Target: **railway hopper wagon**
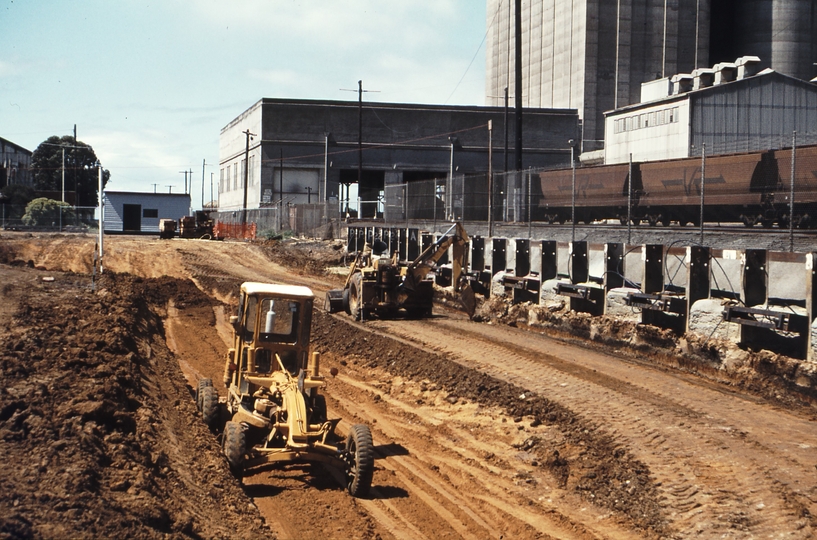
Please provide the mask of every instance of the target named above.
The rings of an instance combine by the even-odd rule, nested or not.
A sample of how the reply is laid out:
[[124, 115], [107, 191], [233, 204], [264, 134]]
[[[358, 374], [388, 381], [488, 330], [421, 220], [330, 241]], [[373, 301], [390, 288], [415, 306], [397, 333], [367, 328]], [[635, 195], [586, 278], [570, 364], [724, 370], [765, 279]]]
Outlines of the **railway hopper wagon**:
[[[710, 222], [741, 222], [749, 227], [759, 224], [769, 228], [776, 223], [782, 227], [788, 227], [791, 182], [792, 150], [783, 150], [711, 156], [704, 161], [697, 157], [632, 164], [633, 180], [629, 181], [630, 164], [580, 168], [575, 169], [575, 209], [577, 222], [617, 220], [626, 225], [628, 214], [633, 224], [645, 221], [652, 225], [700, 224], [703, 182], [703, 219]], [[817, 145], [797, 148], [794, 181], [794, 225], [800, 227], [817, 227]], [[573, 202], [572, 189], [573, 181], [571, 168], [539, 172], [541, 194], [533, 215], [534, 219], [551, 223], [563, 223], [570, 220]]]
[[[576, 190], [575, 203], [576, 221], [588, 223], [599, 220], [617, 218], [626, 223], [628, 201], [629, 165], [613, 165], [608, 166], [581, 168], [575, 169], [575, 182]], [[541, 192], [538, 208], [533, 211], [536, 219], [553, 223], [563, 223], [571, 218], [573, 199], [572, 193], [573, 179], [573, 169], [559, 169], [539, 173]], [[633, 194], [640, 194], [640, 182], [637, 178], [637, 171], [634, 171]]]
[[704, 171], [701, 158], [692, 158], [641, 163], [640, 169], [644, 192], [634, 213], [652, 225], [661, 224], [667, 226], [673, 221], [682, 224], [700, 224], [701, 212], [702, 172], [704, 179], [704, 221], [758, 223], [774, 219], [773, 192], [776, 182], [774, 159], [770, 154], [754, 153], [711, 157], [707, 159]]
[[[804, 228], [817, 228], [817, 146], [805, 146], [795, 151], [794, 200], [794, 226]], [[779, 179], [774, 195], [776, 218], [780, 227], [789, 227], [788, 218], [790, 211], [792, 167], [792, 149], [788, 149], [775, 152]]]

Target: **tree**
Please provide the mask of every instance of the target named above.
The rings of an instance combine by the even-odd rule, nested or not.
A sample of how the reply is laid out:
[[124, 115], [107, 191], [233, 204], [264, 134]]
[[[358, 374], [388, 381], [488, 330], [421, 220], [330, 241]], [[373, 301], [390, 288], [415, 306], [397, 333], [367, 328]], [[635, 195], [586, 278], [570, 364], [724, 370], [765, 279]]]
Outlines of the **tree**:
[[26, 207], [26, 211], [22, 218], [23, 223], [30, 226], [50, 226], [60, 224], [66, 221], [73, 220], [74, 216], [73, 208], [69, 204], [62, 202], [42, 197], [30, 201]]
[[[98, 205], [98, 172], [96, 166], [97, 158], [91, 146], [66, 135], [61, 137], [51, 136], [39, 145], [32, 155], [31, 167], [34, 185], [38, 191], [62, 191], [63, 149], [65, 153], [65, 191], [76, 192], [77, 198], [75, 205], [89, 207]], [[110, 171], [103, 169], [103, 186], [107, 184], [110, 177]]]
[[35, 198], [35, 194], [34, 189], [29, 186], [22, 184], [13, 184], [2, 187], [2, 194], [6, 200], [7, 209], [5, 211], [6, 218], [11, 219], [19, 219], [22, 217], [24, 208], [31, 200]]

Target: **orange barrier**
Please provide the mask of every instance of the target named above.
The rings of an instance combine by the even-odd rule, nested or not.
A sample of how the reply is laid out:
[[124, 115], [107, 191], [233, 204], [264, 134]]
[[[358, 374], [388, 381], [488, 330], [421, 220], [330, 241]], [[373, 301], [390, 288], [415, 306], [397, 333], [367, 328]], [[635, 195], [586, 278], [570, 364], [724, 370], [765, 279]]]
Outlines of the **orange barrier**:
[[214, 225], [213, 232], [214, 239], [235, 239], [252, 240], [256, 239], [257, 231], [257, 227], [256, 223], [230, 223], [222, 222], [217, 220]]

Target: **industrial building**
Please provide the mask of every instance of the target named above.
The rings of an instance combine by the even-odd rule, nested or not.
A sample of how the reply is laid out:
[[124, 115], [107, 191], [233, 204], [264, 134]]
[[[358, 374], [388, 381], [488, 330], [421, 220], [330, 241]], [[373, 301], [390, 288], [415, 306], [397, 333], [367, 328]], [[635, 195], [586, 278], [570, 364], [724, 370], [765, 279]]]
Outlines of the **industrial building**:
[[[330, 200], [357, 209], [355, 194], [374, 209], [382, 199], [386, 186], [458, 175], [487, 173], [490, 153], [494, 172], [505, 169], [506, 110], [500, 107], [452, 106], [263, 98], [257, 102], [222, 129], [220, 137], [219, 208], [222, 212]], [[542, 167], [569, 163], [571, 153], [568, 141], [578, 138], [578, 116], [575, 110], [533, 108], [525, 110], [524, 131], [524, 167]], [[513, 115], [509, 115], [508, 130], [513, 134]]]
[[[809, 81], [817, 72], [813, 64], [817, 50], [817, 8], [810, 0], [618, 0], [614, 2], [595, 0], [526, 0], [522, 5], [522, 79], [521, 94], [523, 107], [561, 107], [578, 109], [583, 125], [583, 150], [598, 150], [604, 137], [604, 112], [639, 102], [642, 83], [733, 60], [743, 56], [756, 56], [762, 59], [761, 69], [769, 68], [786, 75]], [[515, 96], [515, 3], [511, 0], [487, 0], [486, 104], [495, 105], [502, 103], [506, 87], [511, 96]]]
[[141, 233], [159, 233], [159, 219], [172, 219], [177, 221], [182, 217], [190, 214], [191, 198], [189, 194], [169, 194], [115, 191], [105, 191], [104, 192], [104, 232]]
[[690, 74], [677, 75], [643, 84], [641, 103], [606, 113], [606, 129], [604, 163], [609, 164], [658, 160], [717, 154], [760, 151], [791, 146], [795, 131], [799, 134], [800, 144], [814, 144], [817, 140], [817, 85], [767, 69], [757, 72], [761, 62], [757, 57], [743, 57], [732, 63], [720, 63], [709, 69], [699, 69]]
[[0, 189], [8, 185], [20, 184], [25, 185], [31, 185], [30, 169], [32, 152], [3, 138], [0, 138]]

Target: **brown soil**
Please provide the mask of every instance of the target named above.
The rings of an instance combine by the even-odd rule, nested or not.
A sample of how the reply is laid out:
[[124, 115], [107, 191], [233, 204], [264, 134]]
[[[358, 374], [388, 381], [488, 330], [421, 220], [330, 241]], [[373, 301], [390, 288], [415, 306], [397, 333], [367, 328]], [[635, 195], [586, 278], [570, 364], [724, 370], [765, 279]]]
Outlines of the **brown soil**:
[[[330, 243], [285, 243], [261, 244], [116, 237], [106, 239], [105, 274], [92, 283], [93, 237], [55, 235], [39, 237], [4, 233], [0, 241], [0, 274], [4, 276], [0, 310], [0, 441], [14, 466], [0, 471], [0, 537], [134, 537], [427, 538], [699, 538], [812, 537], [817, 529], [816, 414], [796, 393], [779, 384], [770, 402], [765, 396], [778, 378], [771, 367], [733, 375], [731, 380], [689, 367], [704, 364], [678, 349], [678, 337], [644, 327], [629, 327], [574, 315], [531, 316], [517, 307], [500, 306], [481, 324], [447, 308], [429, 320], [371, 321], [363, 325], [315, 310], [312, 346], [322, 352], [322, 370], [340, 369], [326, 389], [331, 416], [342, 417], [340, 432], [361, 421], [372, 426], [377, 455], [372, 495], [367, 499], [349, 498], [337, 480], [337, 472], [320, 466], [283, 467], [236, 481], [219, 452], [217, 438], [198, 419], [191, 391], [200, 377], [211, 377], [219, 387], [230, 313], [241, 281], [276, 281], [310, 286], [319, 298], [338, 281], [324, 270], [339, 263], [342, 253]], [[766, 360], [786, 371], [785, 359]]]

